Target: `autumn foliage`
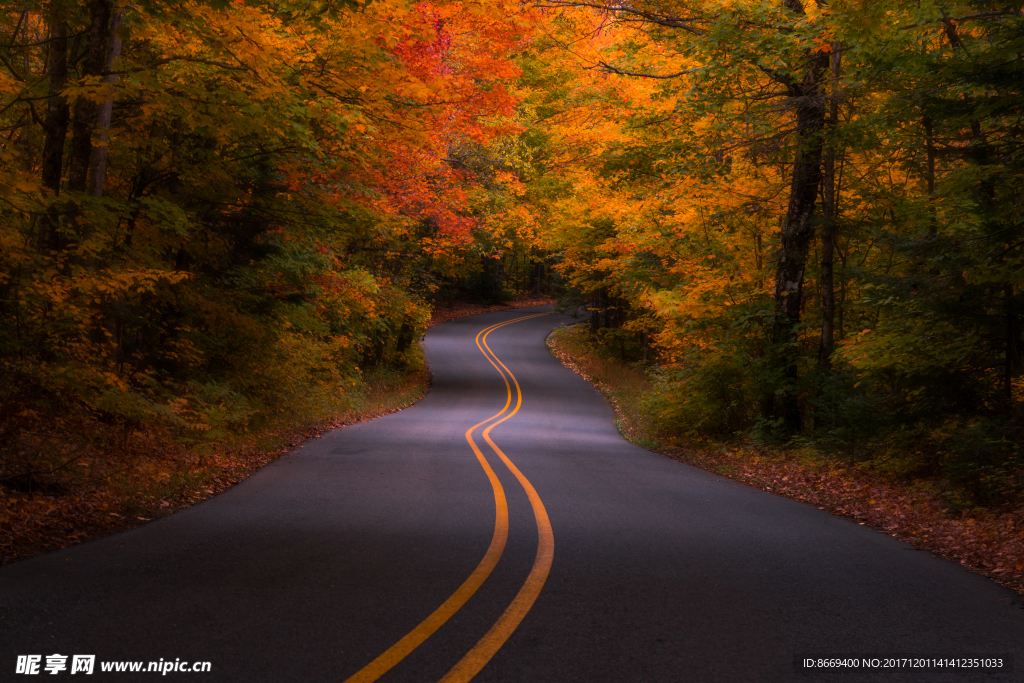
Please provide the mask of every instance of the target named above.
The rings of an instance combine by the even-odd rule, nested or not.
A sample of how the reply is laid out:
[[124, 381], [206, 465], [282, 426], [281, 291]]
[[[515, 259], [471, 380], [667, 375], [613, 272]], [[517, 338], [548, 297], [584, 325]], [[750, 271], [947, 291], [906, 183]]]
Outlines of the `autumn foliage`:
[[384, 366], [402, 371], [423, 366], [417, 341], [429, 321], [429, 299], [445, 282], [473, 277], [483, 256], [476, 242], [489, 228], [504, 189], [451, 159], [515, 131], [515, 98], [508, 87], [520, 73], [510, 54], [521, 45], [526, 20], [500, 3], [440, 3], [142, 2], [54, 0], [8, 7], [0, 14], [3, 145], [0, 169], [0, 483], [17, 490], [59, 492], [73, 481], [108, 482], [123, 468], [114, 454], [136, 452], [156, 434], [196, 451], [272, 425], [325, 419], [359, 403], [365, 373]]
[[577, 301], [590, 301], [594, 337], [627, 360], [657, 359], [648, 410], [667, 436], [699, 440], [744, 438], [807, 444], [892, 476], [933, 481], [954, 508], [1011, 504], [1024, 494], [1022, 453], [1024, 236], [1021, 221], [1024, 18], [1018, 4], [993, 2], [935, 3], [758, 1], [583, 3], [557, 1], [546, 35], [536, 41], [532, 77], [545, 85], [528, 94], [537, 114], [527, 134], [543, 140], [537, 166], [547, 179], [535, 184], [553, 218], [544, 236], [560, 253]]
[[986, 1], [944, 3], [642, 0], [636, 3], [376, 0], [372, 2], [50, 0], [21, 3], [0, 13], [0, 481], [19, 490], [63, 486], [85, 451], [89, 462], [159, 432], [191, 453], [271, 425], [324, 418], [357, 403], [367, 372], [421, 367], [418, 345], [434, 303], [469, 296], [491, 305], [517, 292], [559, 291], [566, 306], [589, 308], [593, 336], [624, 359], [645, 364], [654, 382], [647, 398], [650, 418], [672, 438], [801, 442], [891, 475], [937, 481], [952, 506], [1001, 505], [1022, 500], [1022, 205], [1023, 21], [1019, 5]]

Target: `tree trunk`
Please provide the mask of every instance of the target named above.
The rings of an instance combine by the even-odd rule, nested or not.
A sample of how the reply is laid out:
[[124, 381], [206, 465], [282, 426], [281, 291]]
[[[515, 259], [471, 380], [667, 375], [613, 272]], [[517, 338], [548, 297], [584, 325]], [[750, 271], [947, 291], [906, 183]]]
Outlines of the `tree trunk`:
[[[99, 197], [103, 195], [108, 154], [109, 131], [112, 118], [113, 92], [99, 107], [96, 126], [100, 143], [93, 152], [90, 168], [90, 194], [95, 197]], [[124, 10], [118, 10], [111, 24], [104, 68], [104, 83], [111, 84], [117, 81], [117, 76], [111, 73], [115, 62], [120, 55], [122, 41], [119, 33], [124, 23]]]
[[834, 348], [835, 308], [834, 261], [837, 212], [835, 163], [835, 131], [838, 125], [838, 96], [839, 78], [841, 59], [841, 44], [833, 43], [831, 57], [832, 87], [828, 125], [831, 139], [824, 158], [823, 197], [823, 210], [824, 216], [821, 239], [821, 295], [822, 321], [818, 363], [820, 368], [826, 372], [831, 372], [831, 359]]
[[782, 232], [775, 279], [774, 300], [774, 316], [771, 339], [777, 363], [782, 375], [782, 384], [773, 395], [768, 407], [770, 416], [781, 418], [788, 434], [798, 431], [802, 423], [795, 387], [798, 376], [797, 326], [800, 322], [806, 262], [814, 235], [813, 217], [822, 170], [823, 143], [822, 134], [826, 116], [819, 89], [824, 57], [808, 54], [809, 66], [802, 82], [789, 84], [789, 98], [796, 110], [797, 125], [796, 132], [797, 143], [791, 179], [790, 196]]
[[66, 14], [61, 0], [52, 0], [49, 15], [50, 40], [47, 63], [47, 71], [49, 83], [43, 155], [41, 162], [41, 180], [43, 187], [52, 191], [53, 195], [48, 212], [41, 218], [38, 239], [40, 250], [58, 250], [61, 244], [59, 229], [59, 211], [54, 200], [60, 193], [63, 165], [63, 155], [69, 120], [69, 106], [63, 94], [67, 79], [68, 47]]
[[1016, 316], [1013, 304], [1013, 285], [1008, 284], [1003, 287], [1005, 314], [1006, 321], [1005, 326], [1006, 337], [1004, 357], [1004, 394], [1008, 405], [1012, 405], [1013, 395], [1013, 380], [1014, 370], [1020, 361], [1020, 351], [1018, 347], [1019, 340], [1016, 328]]
[[[34, 161], [35, 150], [34, 145], [34, 132], [35, 128], [33, 124], [34, 116], [30, 111], [28, 122], [20, 139], [24, 150], [24, 161], [23, 169], [27, 172], [31, 173], [35, 166]], [[30, 43], [33, 42], [30, 31], [27, 29], [23, 31], [22, 62], [22, 75], [28, 83], [33, 79], [33, 75]]]
[[925, 113], [922, 117], [922, 125], [925, 131], [926, 153], [926, 161], [927, 165], [926, 176], [927, 190], [930, 198], [935, 197], [936, 185], [936, 150], [934, 142], [934, 135], [933, 122], [930, 116]]
[[[74, 108], [72, 144], [68, 167], [68, 190], [72, 192], [85, 192], [88, 186], [90, 159], [92, 152], [92, 133], [97, 120], [99, 106], [94, 99], [86, 96], [81, 96], [76, 99]], [[90, 20], [86, 51], [81, 74], [85, 79], [92, 79], [103, 75], [107, 54], [106, 48], [111, 12], [110, 0], [92, 0], [88, 5]]]

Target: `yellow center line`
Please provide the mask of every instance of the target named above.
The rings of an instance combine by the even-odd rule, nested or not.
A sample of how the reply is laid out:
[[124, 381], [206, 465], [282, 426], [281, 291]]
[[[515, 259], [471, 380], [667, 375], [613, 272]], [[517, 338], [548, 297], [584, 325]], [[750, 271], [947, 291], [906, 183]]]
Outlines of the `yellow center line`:
[[[491, 326], [480, 331], [476, 337], [476, 345], [502, 377], [505, 383], [507, 396], [505, 404], [501, 411], [468, 429], [464, 435], [489, 479], [495, 499], [495, 527], [491, 542], [483, 558], [473, 572], [454, 593], [420, 624], [369, 664], [347, 679], [344, 683], [371, 683], [396, 665], [435, 632], [468, 601], [491, 573], [503, 553], [508, 535], [508, 506], [503, 487], [472, 437], [474, 430], [503, 415], [511, 404], [512, 393], [509, 381], [481, 346], [481, 336], [486, 347], [486, 336], [496, 329], [513, 323], [548, 314], [544, 313], [521, 317]], [[521, 393], [516, 383], [519, 394], [516, 412], [521, 404]]]
[[495, 362], [501, 366], [515, 384], [519, 399], [516, 410], [486, 428], [483, 432], [484, 438], [518, 480], [528, 495], [535, 516], [538, 532], [538, 549], [533, 566], [524, 584], [510, 605], [478, 643], [441, 679], [440, 683], [467, 683], [489, 662], [523, 620], [537, 599], [548, 577], [553, 560], [554, 548], [553, 531], [545, 508], [535, 489], [525, 476], [490, 438], [490, 431], [517, 412], [522, 400], [522, 391], [515, 376], [490, 349], [484, 336], [483, 343]]

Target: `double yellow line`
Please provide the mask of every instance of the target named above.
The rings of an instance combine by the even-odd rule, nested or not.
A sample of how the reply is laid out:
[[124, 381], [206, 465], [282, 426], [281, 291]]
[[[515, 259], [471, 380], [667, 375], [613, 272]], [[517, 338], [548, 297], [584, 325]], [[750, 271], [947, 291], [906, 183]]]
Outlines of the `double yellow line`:
[[[368, 665], [346, 680], [345, 683], [372, 683], [397, 664], [435, 632], [459, 610], [479, 588], [497, 565], [507, 542], [509, 523], [507, 500], [501, 483], [473, 438], [474, 430], [488, 424], [482, 433], [483, 438], [522, 485], [531, 503], [538, 528], [538, 548], [534, 563], [525, 583], [504, 613], [474, 647], [441, 679], [441, 683], [464, 683], [472, 679], [505, 643], [534, 604], [548, 576], [553, 558], [554, 545], [552, 529], [545, 508], [533, 486], [490, 437], [491, 429], [517, 414], [522, 404], [522, 392], [516, 378], [488, 346], [487, 338], [491, 332], [508, 325], [549, 314], [544, 313], [525, 316], [493, 325], [479, 332], [475, 340], [479, 349], [502, 377], [506, 386], [507, 398], [501, 411], [468, 429], [465, 437], [490, 481], [495, 498], [495, 524], [491, 542], [482, 560], [460, 587], [439, 607], [414, 629]], [[509, 412], [512, 401], [512, 383], [516, 390], [516, 407]]]

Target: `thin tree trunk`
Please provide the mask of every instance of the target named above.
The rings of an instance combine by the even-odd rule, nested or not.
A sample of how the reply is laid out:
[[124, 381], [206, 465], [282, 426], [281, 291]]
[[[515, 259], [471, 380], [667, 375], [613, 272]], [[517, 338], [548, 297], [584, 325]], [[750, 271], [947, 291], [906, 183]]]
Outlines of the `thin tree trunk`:
[[[108, 133], [112, 119], [113, 91], [99, 106], [96, 121], [97, 136], [99, 143], [93, 150], [89, 165], [89, 194], [94, 197], [102, 197], [104, 189], [109, 140]], [[124, 292], [119, 292], [105, 303], [105, 323], [115, 362], [115, 370], [119, 375], [123, 373], [127, 355], [124, 348], [125, 312], [127, 308], [127, 299]], [[110, 21], [110, 26], [103, 66], [103, 82], [109, 87], [117, 80], [117, 76], [111, 73], [115, 62], [119, 56], [122, 42], [118, 33], [124, 22], [124, 9], [118, 9]]]
[[[90, 160], [92, 152], [92, 131], [97, 122], [98, 104], [94, 99], [86, 96], [81, 96], [76, 99], [74, 109], [72, 144], [68, 167], [68, 190], [72, 192], [85, 192], [88, 187]], [[106, 46], [111, 13], [110, 0], [92, 0], [88, 5], [90, 21], [85, 56], [81, 73], [86, 80], [103, 75], [107, 53]]]
[[1007, 284], [1003, 288], [1006, 323], [1005, 327], [1006, 337], [1004, 360], [1004, 393], [1008, 405], [1012, 404], [1013, 394], [1013, 383], [1012, 385], [1014, 367], [1018, 359], [1019, 351], [1017, 347], [1018, 337], [1017, 339], [1015, 312], [1013, 305], [1013, 285]]
[[41, 218], [38, 239], [40, 250], [56, 250], [60, 248], [59, 213], [55, 200], [60, 193], [63, 165], [63, 155], [69, 120], [69, 106], [63, 94], [67, 79], [68, 47], [66, 16], [61, 0], [52, 0], [49, 14], [50, 42], [47, 62], [48, 94], [44, 146], [41, 164], [41, 181], [44, 188], [52, 191], [51, 209]]
[[925, 113], [922, 117], [922, 123], [925, 133], [926, 151], [927, 169], [926, 174], [927, 192], [930, 197], [935, 196], [936, 184], [936, 151], [934, 141], [934, 135], [933, 120]]
[[824, 158], [823, 183], [823, 207], [824, 217], [821, 240], [821, 293], [822, 321], [818, 363], [820, 368], [826, 372], [831, 372], [831, 359], [834, 348], [835, 298], [834, 281], [834, 260], [837, 211], [835, 161], [835, 131], [838, 125], [838, 93], [841, 59], [841, 44], [833, 43], [831, 57], [832, 90], [830, 98], [830, 109], [828, 127], [831, 139]]
[[841, 266], [839, 276], [839, 299], [836, 308], [835, 328], [838, 339], [845, 339], [845, 330], [844, 319], [846, 295], [847, 279], [846, 275], [847, 259], [843, 252], [839, 250], [837, 244], [837, 251], [839, 255]]
[[[21, 142], [24, 149], [24, 170], [30, 174], [34, 168], [34, 116], [30, 110], [28, 117], [28, 121], [21, 138]], [[23, 33], [22, 64], [22, 73], [26, 82], [32, 81], [32, 61], [30, 57], [30, 43], [34, 41], [27, 26]], [[27, 13], [27, 9], [23, 12]]]
[[[93, 153], [90, 170], [90, 194], [95, 197], [99, 197], [103, 195], [108, 154], [109, 133], [112, 117], [113, 93], [100, 105], [97, 117], [97, 127], [99, 143]], [[104, 67], [104, 83], [110, 85], [116, 82], [117, 76], [111, 72], [115, 62], [120, 56], [122, 41], [120, 35], [120, 31], [124, 23], [124, 10], [119, 10], [112, 21]]]

